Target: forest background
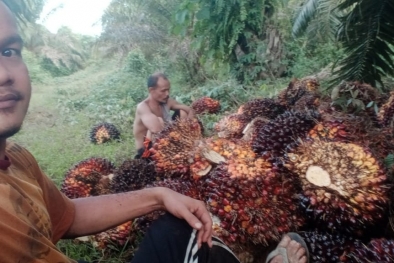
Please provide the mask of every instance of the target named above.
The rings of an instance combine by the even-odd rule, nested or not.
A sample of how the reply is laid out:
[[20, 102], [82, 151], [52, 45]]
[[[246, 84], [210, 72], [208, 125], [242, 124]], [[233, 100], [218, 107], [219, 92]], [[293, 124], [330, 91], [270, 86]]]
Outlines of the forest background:
[[[136, 105], [147, 96], [146, 79], [153, 72], [161, 71], [168, 75], [172, 85], [171, 93], [178, 101], [187, 104], [200, 97], [207, 96], [219, 100], [222, 106], [221, 113], [201, 117], [208, 134], [217, 120], [249, 99], [274, 96], [294, 78], [313, 76], [320, 80], [322, 92], [328, 93], [342, 81], [356, 80], [371, 84], [381, 92], [389, 92], [394, 86], [393, 76], [394, 10], [394, 1], [390, 0], [218, 0], [112, 0], [101, 18], [103, 30], [101, 36], [95, 37], [76, 34], [66, 27], [61, 27], [55, 35], [37, 22], [45, 4], [45, 0], [17, 0], [9, 2], [17, 14], [21, 32], [25, 42], [24, 58], [29, 68], [33, 86], [33, 98], [23, 129], [14, 139], [31, 151], [46, 174], [60, 186], [66, 172], [73, 165], [88, 157], [104, 157], [118, 165], [135, 154], [132, 132], [132, 125]], [[71, 258], [102, 262], [124, 262], [125, 255], [122, 250], [109, 254], [97, 249], [91, 244], [62, 241], [58, 246]], [[109, 122], [115, 124], [121, 132], [121, 141], [95, 146], [88, 140], [91, 127], [100, 122]], [[336, 101], [346, 107], [354, 102], [360, 107], [369, 107], [373, 105], [360, 105], [354, 98], [356, 94], [350, 94]], [[56, 17], [56, 7], [47, 15]]]

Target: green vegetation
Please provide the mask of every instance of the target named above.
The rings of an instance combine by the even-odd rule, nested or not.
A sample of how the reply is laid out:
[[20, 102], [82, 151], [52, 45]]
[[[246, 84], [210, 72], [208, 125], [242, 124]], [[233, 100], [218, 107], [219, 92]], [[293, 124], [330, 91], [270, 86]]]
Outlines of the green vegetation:
[[[37, 159], [43, 170], [60, 186], [64, 175], [71, 166], [84, 159], [94, 156], [108, 158], [117, 165], [135, 154], [132, 127], [136, 105], [147, 95], [146, 77], [157, 70], [167, 73], [172, 83], [172, 96], [185, 105], [202, 96], [209, 96], [222, 102], [221, 114], [201, 117], [208, 134], [223, 114], [233, 111], [242, 103], [252, 98], [273, 96], [281, 89], [286, 87], [291, 79], [315, 74], [321, 80], [323, 89], [328, 88], [328, 81], [359, 80], [391, 87], [394, 73], [392, 35], [386, 32], [393, 32], [393, 1], [348, 1], [312, 0], [266, 1], [239, 0], [227, 2], [223, 0], [113, 0], [102, 17], [104, 31], [98, 39], [74, 34], [69, 28], [61, 28], [57, 34], [52, 34], [45, 28], [35, 23], [45, 1], [35, 0], [7, 1], [22, 22], [20, 26], [26, 45], [24, 55], [33, 83], [33, 95], [29, 112], [22, 130], [13, 139], [28, 148]], [[70, 241], [61, 241], [59, 247], [72, 258], [103, 262], [124, 262], [122, 251], [110, 254], [95, 249], [92, 245]], [[121, 141], [100, 145], [89, 143], [89, 132], [93, 125], [104, 121], [114, 123], [121, 131]]]

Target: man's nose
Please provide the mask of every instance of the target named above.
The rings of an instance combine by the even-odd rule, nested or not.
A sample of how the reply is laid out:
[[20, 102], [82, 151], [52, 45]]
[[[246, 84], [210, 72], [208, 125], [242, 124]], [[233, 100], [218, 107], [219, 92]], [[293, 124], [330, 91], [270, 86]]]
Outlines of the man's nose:
[[11, 86], [13, 82], [10, 71], [6, 65], [5, 66], [4, 60], [3, 62], [0, 55], [0, 87], [7, 86]]

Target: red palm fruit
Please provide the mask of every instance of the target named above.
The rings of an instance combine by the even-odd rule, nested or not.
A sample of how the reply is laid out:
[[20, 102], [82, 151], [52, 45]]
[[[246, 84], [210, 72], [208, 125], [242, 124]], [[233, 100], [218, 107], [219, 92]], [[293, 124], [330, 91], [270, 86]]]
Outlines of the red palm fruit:
[[196, 100], [191, 104], [191, 108], [195, 111], [196, 114], [201, 114], [205, 113], [214, 114], [219, 112], [221, 107], [220, 104], [220, 102], [209, 97], [203, 97]]
[[61, 186], [61, 190], [64, 194], [70, 198], [74, 198], [85, 197], [93, 195], [98, 195], [110, 192], [109, 186], [110, 178], [112, 177], [115, 167], [113, 163], [106, 159], [102, 158], [88, 158], [78, 163], [68, 170]]
[[119, 140], [120, 138], [120, 133], [119, 131], [114, 124], [104, 122], [96, 125], [93, 127], [90, 133], [90, 141], [96, 144], [101, 144], [111, 140]]
[[272, 119], [276, 118], [279, 115], [285, 112], [285, 107], [276, 102], [272, 99], [267, 98], [264, 98], [260, 99], [254, 99], [247, 102], [241, 106], [238, 110], [237, 114], [241, 114], [242, 115], [246, 118], [248, 122], [252, 121], [254, 118], [259, 117], [265, 118]]

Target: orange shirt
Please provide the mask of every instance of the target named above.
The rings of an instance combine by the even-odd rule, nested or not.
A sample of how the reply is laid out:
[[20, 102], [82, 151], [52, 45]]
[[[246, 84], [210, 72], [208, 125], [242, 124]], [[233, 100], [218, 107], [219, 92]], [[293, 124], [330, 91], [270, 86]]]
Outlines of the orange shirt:
[[41, 262], [52, 263], [67, 263], [74, 262], [61, 253], [54, 244], [62, 237], [72, 224], [75, 212], [74, 207], [70, 200], [61, 193], [50, 179], [44, 175], [33, 156], [26, 150], [17, 144], [11, 143], [7, 143], [6, 154], [12, 164], [5, 170], [0, 170], [0, 263], [37, 263]]

